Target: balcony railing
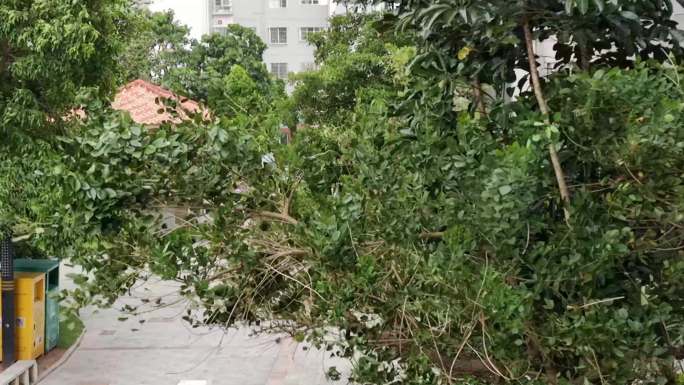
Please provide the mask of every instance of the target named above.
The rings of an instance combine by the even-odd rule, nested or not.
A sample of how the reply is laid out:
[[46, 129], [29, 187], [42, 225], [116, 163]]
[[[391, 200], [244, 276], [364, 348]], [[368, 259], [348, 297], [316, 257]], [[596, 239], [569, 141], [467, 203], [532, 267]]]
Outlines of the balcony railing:
[[224, 7], [218, 7], [214, 8], [213, 13], [215, 15], [229, 15], [233, 13], [233, 11], [232, 7], [228, 7], [222, 6]]

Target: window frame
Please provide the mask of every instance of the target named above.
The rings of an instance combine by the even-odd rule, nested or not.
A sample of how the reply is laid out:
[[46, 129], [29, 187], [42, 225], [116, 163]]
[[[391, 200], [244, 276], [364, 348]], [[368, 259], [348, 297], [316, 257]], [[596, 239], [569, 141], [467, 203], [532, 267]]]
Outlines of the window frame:
[[314, 71], [318, 70], [318, 65], [314, 62], [302, 62], [301, 65], [301, 72], [307, 72]]
[[[288, 80], [289, 70], [288, 66], [289, 67], [287, 62], [271, 62], [270, 65], [270, 73], [276, 77], [277, 79]], [[274, 66], [278, 66], [278, 71], [274, 71]], [[284, 68], [284, 72], [283, 74], [283, 70]]]
[[272, 9], [278, 9], [287, 8], [287, 1], [289, 0], [269, 0], [269, 8]]
[[232, 0], [215, 0], [214, 3], [214, 7], [215, 9], [226, 10], [232, 10]]
[[[302, 42], [306, 42], [306, 36], [308, 36], [308, 34], [315, 33], [323, 32], [325, 29], [325, 27], [300, 27], [299, 30], [299, 41]], [[310, 31], [305, 35], [303, 32], [304, 29], [308, 29], [312, 30]]]
[[[288, 27], [269, 27], [269, 34], [268, 38], [269, 42], [269, 45], [287, 45], [288, 43]], [[273, 39], [273, 34], [274, 30], [278, 30], [277, 34], [278, 38], [276, 43]], [[281, 29], [285, 31], [284, 37], [284, 42], [280, 40], [280, 35]]]

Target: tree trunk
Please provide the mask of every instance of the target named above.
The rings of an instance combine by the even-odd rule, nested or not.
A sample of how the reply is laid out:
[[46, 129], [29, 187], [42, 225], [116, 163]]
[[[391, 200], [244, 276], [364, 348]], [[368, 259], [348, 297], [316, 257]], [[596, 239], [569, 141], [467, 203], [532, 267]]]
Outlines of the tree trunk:
[[[539, 75], [533, 43], [532, 35], [528, 20], [524, 19], [523, 26], [530, 70], [530, 76], [531, 82], [540, 110], [544, 117], [544, 121], [547, 125], [551, 125], [550, 116], [550, 112], [542, 90]], [[549, 144], [548, 149], [560, 193], [564, 206], [564, 210], [566, 221], [570, 219], [569, 205], [570, 201], [570, 194], [565, 180], [565, 176], [554, 144]]]
[[589, 71], [590, 67], [591, 58], [591, 54], [588, 48], [588, 44], [585, 40], [580, 42], [578, 42], [579, 46], [579, 64], [580, 68], [584, 71]]

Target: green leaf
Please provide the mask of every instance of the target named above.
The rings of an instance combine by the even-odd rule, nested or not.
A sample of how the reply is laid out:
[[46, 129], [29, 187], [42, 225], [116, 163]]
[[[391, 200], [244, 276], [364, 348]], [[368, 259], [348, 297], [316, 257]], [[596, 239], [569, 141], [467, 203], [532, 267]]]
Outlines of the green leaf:
[[672, 29], [670, 29], [670, 33], [675, 40], [681, 45], [684, 44], [684, 31], [674, 28]]
[[633, 12], [629, 11], [622, 11], [621, 14], [623, 17], [637, 22], [640, 22], [641, 20], [639, 16]]
[[548, 298], [545, 298], [544, 301], [544, 306], [543, 304], [544, 309], [550, 310], [554, 308], [555, 304], [553, 300]]
[[570, 15], [571, 15], [574, 7], [574, 0], [565, 0], [565, 12]]
[[602, 13], [604, 11], [605, 5], [604, 0], [593, 0], [599, 12], [600, 13]]
[[512, 187], [508, 185], [504, 185], [504, 186], [499, 187], [499, 193], [503, 196], [507, 195], [508, 194], [512, 191]]
[[577, 0], [579, 9], [581, 14], [584, 15], [587, 13], [589, 6], [589, 0]]

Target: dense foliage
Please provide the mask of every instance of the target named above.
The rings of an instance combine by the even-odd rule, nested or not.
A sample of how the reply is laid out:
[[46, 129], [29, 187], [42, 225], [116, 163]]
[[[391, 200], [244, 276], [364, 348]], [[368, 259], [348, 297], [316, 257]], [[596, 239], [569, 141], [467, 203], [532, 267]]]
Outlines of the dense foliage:
[[391, 36], [380, 34], [371, 24], [374, 19], [364, 15], [351, 14], [331, 18], [329, 30], [311, 35], [307, 38], [316, 49], [316, 63], [321, 67], [317, 70], [294, 74], [291, 78], [296, 84], [292, 97], [294, 107], [302, 121], [308, 124], [317, 124], [324, 123], [333, 125], [347, 122], [359, 98], [364, 98], [364, 94], [376, 92], [392, 87], [392, 77], [387, 64], [398, 42]]
[[267, 92], [270, 81], [266, 67], [262, 60], [266, 46], [256, 34], [251, 29], [237, 25], [228, 25], [225, 34], [217, 34], [205, 35], [201, 41], [192, 41], [190, 49], [176, 53], [182, 56], [181, 65], [173, 68], [162, 80], [163, 85], [179, 91], [185, 91], [189, 96], [198, 100], [208, 100], [212, 87], [221, 87], [222, 78], [228, 74], [233, 66], [237, 64], [243, 67], [247, 72], [262, 88], [262, 92]]
[[[206, 311], [196, 322], [230, 325], [241, 320], [260, 320], [276, 317], [297, 321], [297, 327], [287, 326], [295, 335], [321, 342], [323, 326], [334, 326], [345, 331], [335, 344], [345, 356], [359, 356], [356, 377], [364, 383], [384, 383], [400, 377], [406, 383], [429, 383], [472, 375], [484, 381], [496, 377], [529, 384], [542, 373], [573, 381], [629, 383], [639, 378], [655, 383], [671, 377], [672, 358], [682, 346], [682, 198], [682, 90], [676, 70], [641, 67], [630, 71], [615, 70], [560, 79], [551, 87], [550, 102], [570, 131], [563, 133], [569, 150], [562, 153], [574, 193], [571, 228], [564, 222], [548, 161], [541, 150], [557, 133], [539, 134], [539, 117], [526, 98], [507, 107], [507, 139], [490, 134], [497, 124], [461, 113], [453, 126], [427, 122], [411, 130], [403, 118], [390, 119], [388, 104], [357, 110], [359, 122], [344, 132], [325, 127], [300, 131], [292, 148], [277, 146], [274, 131], [259, 131], [222, 124], [167, 127], [149, 134], [129, 122], [109, 128], [97, 119], [78, 130], [83, 137], [63, 147], [71, 177], [81, 175], [91, 188], [76, 190], [81, 201], [111, 215], [106, 223], [119, 223], [118, 229], [104, 228], [75, 259], [94, 273], [80, 295], [103, 295], [110, 301], [147, 271], [184, 281], [188, 298], [198, 298]], [[188, 214], [187, 225], [168, 233], [159, 231], [148, 210], [170, 202], [212, 210], [215, 222], [200, 224], [201, 213]], [[127, 164], [125, 168], [112, 167], [106, 184], [96, 185], [109, 165]], [[263, 163], [262, 154], [274, 152], [276, 164]], [[608, 122], [612, 130], [596, 135], [596, 126]]]
[[[1, 148], [0, 178], [0, 219], [30, 237], [25, 243], [49, 255], [67, 256], [87, 270], [71, 298], [78, 304], [110, 304], [139, 280], [153, 274], [183, 282], [182, 291], [200, 310], [186, 314], [189, 322], [229, 326], [246, 322], [282, 320], [260, 324], [264, 330], [284, 330], [354, 361], [353, 380], [366, 384], [610, 384], [674, 384], [674, 361], [684, 350], [684, 120], [682, 69], [676, 63], [679, 46], [672, 46], [667, 66], [656, 60], [623, 63], [599, 57], [587, 69], [586, 61], [560, 57], [559, 69], [532, 93], [521, 83], [517, 100], [504, 101], [509, 74], [496, 75], [497, 58], [536, 74], [524, 36], [577, 32], [579, 21], [588, 29], [619, 16], [640, 24], [631, 24], [629, 41], [648, 40], [647, 46], [631, 46], [640, 52], [655, 43], [650, 32], [668, 27], [669, 0], [649, 9], [647, 1], [613, 2], [445, 2], [405, 1], [397, 15], [372, 23], [365, 17], [335, 19], [332, 30], [312, 37], [321, 69], [299, 76], [292, 103], [311, 126], [300, 129], [290, 147], [278, 143], [284, 100], [273, 103], [263, 89], [258, 56], [241, 51], [248, 32], [241, 30], [213, 44], [192, 49], [202, 70], [180, 66], [178, 87], [211, 101], [213, 93], [222, 94], [211, 123], [199, 118], [150, 130], [111, 110], [93, 94], [80, 93], [87, 117], [65, 121], [63, 135], [48, 141], [28, 141]], [[184, 208], [174, 229], [160, 226], [160, 212], [173, 207]], [[614, 39], [622, 29], [605, 26], [591, 44]], [[554, 160], [560, 161], [569, 196], [560, 195]], [[618, 57], [631, 49], [616, 43]], [[668, 28], [668, 40], [680, 33]]]
[[254, 108], [262, 112], [269, 109], [269, 105], [280, 105], [285, 95], [282, 82], [271, 78], [262, 60], [266, 46], [252, 30], [238, 25], [231, 25], [226, 28], [225, 34], [216, 34], [206, 35], [199, 41], [189, 38], [189, 28], [175, 21], [173, 12], [150, 13], [144, 9], [132, 13], [131, 22], [134, 28], [120, 57], [120, 63], [122, 68], [121, 85], [139, 78], [161, 85], [189, 98], [202, 102], [217, 116], [235, 115], [235, 110]]
[[189, 28], [174, 21], [174, 15], [173, 11], [151, 13], [143, 8], [132, 12], [131, 19], [133, 30], [125, 44], [119, 58], [123, 73], [121, 77], [121, 85], [137, 79], [142, 79], [157, 83], [161, 82], [171, 69], [183, 64], [184, 53], [186, 46], [190, 44], [189, 33]]
[[78, 2], [62, 0], [36, 1], [8, 0], [0, 3], [0, 135], [21, 131], [40, 132], [49, 120], [59, 120], [72, 105], [79, 89], [84, 86], [98, 86], [103, 97], [112, 91], [118, 74], [115, 56], [124, 36], [130, 28], [127, 16], [129, 9], [124, 0], [109, 0]]

